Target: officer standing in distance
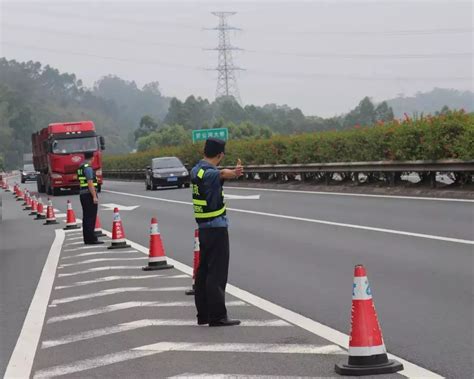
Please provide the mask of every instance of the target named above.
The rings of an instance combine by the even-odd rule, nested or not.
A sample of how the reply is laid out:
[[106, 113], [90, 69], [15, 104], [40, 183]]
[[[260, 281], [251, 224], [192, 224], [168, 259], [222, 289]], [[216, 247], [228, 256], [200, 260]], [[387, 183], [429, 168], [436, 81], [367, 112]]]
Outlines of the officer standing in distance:
[[97, 188], [98, 184], [95, 173], [91, 165], [91, 161], [93, 157], [93, 152], [85, 152], [84, 154], [85, 160], [77, 171], [77, 174], [80, 185], [80, 200], [83, 212], [83, 237], [85, 245], [103, 244], [103, 241], [99, 241], [94, 232], [95, 225], [97, 216], [98, 206]]
[[199, 227], [200, 261], [195, 280], [195, 302], [197, 310], [197, 317], [198, 325], [221, 326], [240, 325], [240, 320], [232, 320], [228, 318], [225, 302], [225, 290], [228, 278], [229, 254], [228, 220], [226, 216], [226, 207], [224, 201], [223, 187], [224, 180], [238, 178], [243, 174], [243, 168], [239, 162], [234, 170], [226, 169], [220, 170], [216, 168], [224, 157], [225, 149], [225, 141], [213, 138], [206, 139], [204, 151], [204, 157], [191, 171], [193, 198], [194, 214]]

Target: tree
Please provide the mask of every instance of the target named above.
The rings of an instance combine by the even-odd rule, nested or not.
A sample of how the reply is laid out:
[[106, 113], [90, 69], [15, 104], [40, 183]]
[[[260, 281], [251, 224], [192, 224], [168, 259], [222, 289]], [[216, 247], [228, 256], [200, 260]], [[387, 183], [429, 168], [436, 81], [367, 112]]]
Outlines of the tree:
[[158, 122], [155, 121], [151, 116], [147, 115], [141, 118], [140, 122], [139, 127], [134, 133], [135, 140], [136, 142], [139, 138], [144, 137], [157, 130], [159, 126]]
[[375, 115], [376, 121], [381, 121], [386, 122], [394, 120], [394, 116], [392, 108], [388, 106], [387, 102], [384, 101], [377, 106], [375, 110]]

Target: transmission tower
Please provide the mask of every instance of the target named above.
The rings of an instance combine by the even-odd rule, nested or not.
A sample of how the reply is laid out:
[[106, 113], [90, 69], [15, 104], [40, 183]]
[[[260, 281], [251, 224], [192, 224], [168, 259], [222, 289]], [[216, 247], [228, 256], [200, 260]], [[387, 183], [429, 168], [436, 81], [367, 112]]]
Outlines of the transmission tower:
[[236, 78], [235, 71], [241, 70], [243, 69], [234, 65], [233, 60], [232, 52], [240, 49], [231, 45], [230, 40], [229, 32], [233, 30], [238, 31], [242, 29], [230, 26], [227, 24], [227, 18], [237, 13], [235, 12], [213, 12], [211, 13], [219, 18], [219, 23], [217, 27], [209, 29], [207, 30], [217, 30], [219, 33], [219, 40], [218, 47], [210, 50], [214, 50], [218, 52], [218, 64], [216, 68], [211, 70], [218, 72], [217, 86], [216, 91], [216, 98], [224, 96], [227, 97], [232, 96], [240, 103], [241, 101]]

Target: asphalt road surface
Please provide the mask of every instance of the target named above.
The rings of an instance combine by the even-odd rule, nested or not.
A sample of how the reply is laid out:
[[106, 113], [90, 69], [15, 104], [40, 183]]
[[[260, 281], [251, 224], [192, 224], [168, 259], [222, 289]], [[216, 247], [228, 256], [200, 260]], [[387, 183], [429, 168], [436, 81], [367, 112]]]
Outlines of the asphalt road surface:
[[[361, 263], [366, 265], [387, 349], [392, 353], [431, 371], [447, 377], [460, 378], [472, 377], [473, 323], [473, 201], [452, 201], [311, 194], [227, 188], [229, 215], [231, 222], [231, 265], [229, 282], [242, 289], [346, 334], [349, 330], [353, 265]], [[189, 189], [145, 191], [143, 183], [116, 182], [108, 181], [100, 197], [101, 208], [100, 213], [104, 228], [110, 230], [113, 205], [136, 208], [120, 211], [128, 239], [147, 247], [150, 218], [157, 215], [168, 256], [192, 266], [192, 256], [194, 223]], [[78, 195], [65, 195], [54, 198], [55, 206], [64, 212], [67, 199], [71, 199], [80, 218]], [[285, 375], [322, 376], [329, 372], [289, 371]], [[39, 355], [40, 359], [48, 368], [49, 360]], [[309, 343], [323, 342], [310, 339], [304, 334]], [[231, 313], [241, 312], [237, 306]], [[251, 370], [238, 373], [252, 374]]]

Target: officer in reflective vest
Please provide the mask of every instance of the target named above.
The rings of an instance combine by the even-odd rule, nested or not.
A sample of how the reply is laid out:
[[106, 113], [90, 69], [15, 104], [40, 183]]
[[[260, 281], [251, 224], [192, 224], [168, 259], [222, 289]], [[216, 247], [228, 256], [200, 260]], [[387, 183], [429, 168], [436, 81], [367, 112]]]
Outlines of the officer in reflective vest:
[[89, 245], [94, 244], [103, 244], [103, 241], [99, 241], [94, 232], [98, 208], [97, 185], [98, 187], [97, 179], [94, 171], [91, 166], [91, 160], [93, 157], [93, 152], [84, 152], [85, 159], [84, 163], [77, 169], [77, 174], [80, 185], [80, 200], [83, 212], [83, 219], [82, 223], [83, 229], [83, 235], [84, 243]]
[[225, 149], [225, 141], [213, 138], [206, 139], [204, 151], [204, 157], [191, 171], [194, 215], [199, 227], [200, 257], [200, 263], [196, 273], [195, 284], [195, 302], [197, 310], [197, 321], [199, 325], [220, 326], [228, 326], [241, 324], [239, 320], [232, 320], [228, 318], [225, 302], [225, 290], [228, 276], [229, 254], [228, 220], [226, 214], [226, 207], [224, 201], [223, 187], [224, 180], [236, 178], [242, 175], [243, 169], [239, 162], [235, 169], [216, 169], [224, 157]]

